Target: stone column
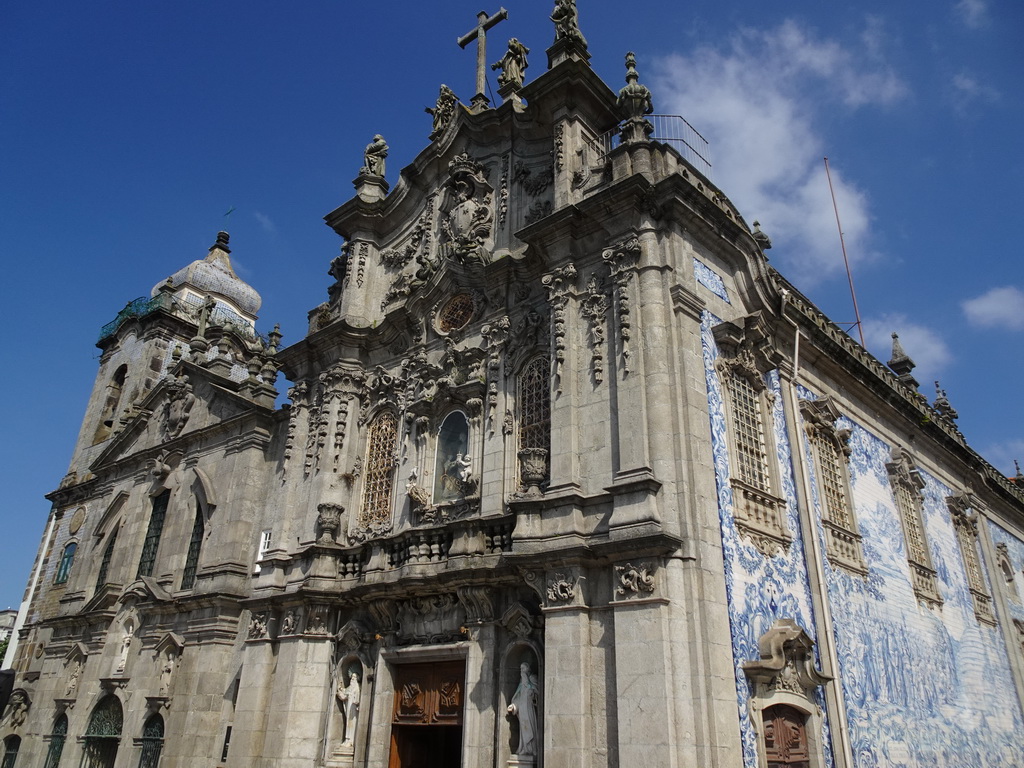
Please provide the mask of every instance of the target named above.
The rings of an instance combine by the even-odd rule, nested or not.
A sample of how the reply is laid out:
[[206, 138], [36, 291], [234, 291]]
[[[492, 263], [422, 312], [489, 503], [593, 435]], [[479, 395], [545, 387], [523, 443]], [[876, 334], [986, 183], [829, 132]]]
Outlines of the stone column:
[[271, 643], [267, 638], [247, 643], [242, 653], [242, 671], [235, 710], [230, 747], [225, 768], [251, 768], [263, 755], [265, 742], [271, 742], [281, 734], [268, 733], [268, 719], [276, 661]]
[[275, 738], [269, 740], [265, 757], [273, 759], [275, 765], [281, 768], [305, 768], [322, 759], [322, 745], [325, 737], [323, 712], [330, 706], [331, 684], [332, 641], [329, 635], [306, 635], [279, 642], [273, 697], [274, 705], [268, 719], [268, 732], [273, 733]]

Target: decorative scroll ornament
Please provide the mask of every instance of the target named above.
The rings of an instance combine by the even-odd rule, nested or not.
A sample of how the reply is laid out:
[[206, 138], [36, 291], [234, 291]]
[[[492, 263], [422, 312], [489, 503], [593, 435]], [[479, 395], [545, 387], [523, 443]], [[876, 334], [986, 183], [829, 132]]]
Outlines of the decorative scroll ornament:
[[601, 257], [608, 265], [614, 286], [614, 295], [623, 371], [626, 375], [632, 371], [630, 342], [632, 334], [632, 307], [629, 288], [632, 275], [635, 274], [641, 251], [641, 246], [638, 238], [632, 237], [604, 251]]
[[793, 619], [778, 619], [759, 641], [759, 660], [743, 662], [744, 673], [757, 687], [759, 697], [770, 695], [772, 691], [783, 690], [799, 694], [813, 700], [813, 690], [833, 679], [814, 667], [814, 642], [802, 627]]
[[615, 566], [615, 575], [618, 585], [615, 591], [617, 596], [629, 598], [652, 594], [657, 588], [652, 566], [642, 563], [635, 565], [631, 563]]
[[259, 639], [267, 637], [267, 612], [256, 613], [251, 616], [248, 631], [248, 639]]
[[288, 392], [288, 397], [291, 401], [289, 412], [289, 417], [284, 452], [284, 466], [285, 472], [293, 454], [300, 415], [302, 410], [308, 406], [307, 398], [309, 387], [305, 380], [299, 380]]
[[588, 326], [591, 349], [591, 366], [595, 382], [599, 383], [603, 382], [604, 366], [604, 347], [606, 340], [606, 318], [608, 307], [608, 299], [602, 283], [596, 275], [592, 275], [587, 285], [586, 290], [580, 304], [580, 312], [588, 322]]
[[380, 253], [380, 263], [386, 267], [394, 269], [402, 267], [423, 252], [429, 252], [432, 240], [431, 228], [434, 216], [436, 193], [431, 193], [426, 199], [423, 211], [418, 218], [407, 242], [400, 248], [391, 248], [383, 249]]
[[555, 125], [554, 144], [555, 168], [560, 171], [564, 169], [564, 128], [565, 124], [560, 122]]
[[502, 157], [501, 166], [501, 172], [498, 201], [498, 221], [499, 227], [504, 227], [507, 215], [509, 204], [509, 156], [507, 153]]
[[574, 582], [570, 581], [566, 574], [558, 573], [547, 584], [546, 592], [547, 600], [551, 603], [557, 604], [570, 602], [575, 598], [578, 590], [578, 579]]
[[561, 382], [561, 374], [565, 359], [567, 324], [566, 310], [569, 299], [569, 291], [577, 276], [577, 272], [573, 263], [545, 275], [542, 279], [543, 285], [547, 288], [549, 301], [552, 308], [551, 320], [554, 349], [554, 365], [552, 373], [558, 394], [562, 391]]

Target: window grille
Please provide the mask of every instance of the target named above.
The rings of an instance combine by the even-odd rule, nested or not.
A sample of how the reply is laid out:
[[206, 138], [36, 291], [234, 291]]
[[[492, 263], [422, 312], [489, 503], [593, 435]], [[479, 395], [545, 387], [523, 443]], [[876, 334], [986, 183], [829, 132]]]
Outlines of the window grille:
[[170, 494], [170, 490], [166, 490], [153, 498], [151, 515], [136, 578], [152, 575], [153, 570], [165, 520]]
[[95, 707], [83, 740], [84, 746], [81, 768], [113, 768], [116, 758], [123, 722], [123, 711], [120, 703], [116, 697], [108, 696]]
[[66, 738], [68, 729], [68, 720], [67, 715], [62, 713], [55, 722], [50, 738], [47, 754], [43, 768], [58, 768]]
[[77, 547], [77, 542], [71, 542], [64, 548], [60, 562], [56, 573], [55, 584], [65, 584], [68, 580], [69, 576], [74, 560]]
[[363, 493], [360, 520], [360, 527], [370, 527], [388, 524], [391, 518], [392, 496], [394, 477], [394, 455], [397, 437], [397, 417], [389, 411], [385, 411], [375, 418], [368, 431]]
[[14, 768], [20, 748], [21, 738], [16, 735], [11, 735], [5, 741], [5, 748], [2, 762], [0, 765], [3, 768]]
[[110, 539], [104, 551], [101, 562], [96, 584], [96, 591], [101, 590], [108, 582], [109, 568], [119, 529], [115, 528], [111, 534]]
[[446, 303], [439, 312], [437, 321], [439, 330], [443, 333], [448, 333], [455, 330], [459, 330], [467, 325], [471, 320], [475, 310], [475, 303], [469, 294], [457, 294]]
[[520, 451], [541, 449], [545, 452], [545, 472], [540, 484], [548, 483], [550, 476], [550, 442], [551, 420], [550, 377], [550, 362], [547, 358], [539, 357], [528, 364], [519, 376], [518, 387], [518, 447]]
[[907, 452], [898, 448], [893, 451], [893, 458], [887, 465], [897, 510], [901, 519], [905, 540], [913, 590], [920, 601], [935, 607], [941, 606], [943, 602], [938, 590], [936, 573], [932, 568], [922, 517], [922, 492], [924, 482]]
[[733, 414], [733, 434], [735, 442], [736, 473], [740, 480], [757, 490], [766, 493], [771, 493], [771, 485], [767, 462], [767, 453], [760, 399], [761, 395], [744, 376], [733, 373], [729, 385]]
[[996, 623], [991, 596], [986, 587], [985, 578], [977, 548], [978, 530], [978, 515], [973, 509], [976, 502], [971, 493], [961, 493], [946, 498], [955, 528], [967, 579], [968, 587], [973, 599], [976, 618], [981, 622], [992, 625]]
[[205, 532], [205, 524], [204, 515], [201, 507], [197, 501], [195, 519], [192, 531], [181, 585], [181, 589], [190, 589], [194, 586], [201, 548]]
[[141, 753], [138, 768], [157, 768], [162, 750], [164, 738], [164, 723], [162, 718], [158, 713], [148, 719], [143, 728], [143, 735], [141, 739]]

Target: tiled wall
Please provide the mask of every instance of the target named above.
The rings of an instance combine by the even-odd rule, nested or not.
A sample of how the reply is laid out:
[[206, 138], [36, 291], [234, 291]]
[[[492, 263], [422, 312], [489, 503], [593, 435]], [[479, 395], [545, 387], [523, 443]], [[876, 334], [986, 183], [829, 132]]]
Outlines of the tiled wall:
[[[977, 620], [959, 545], [945, 498], [964, 489], [950, 489], [924, 471], [924, 527], [943, 605], [935, 610], [919, 605], [911, 586], [903, 534], [885, 466], [892, 447], [862, 426], [843, 417], [837, 426], [851, 428], [850, 481], [869, 575], [862, 577], [825, 563], [825, 574], [852, 748], [856, 767], [982, 768], [989, 766], [1024, 766], [1024, 726], [1000, 629]], [[777, 373], [769, 374], [769, 388], [776, 393], [774, 427], [790, 529], [795, 538], [787, 553], [766, 558], [740, 536], [733, 519], [723, 394], [713, 365], [718, 353], [710, 330], [718, 320], [705, 313], [702, 332], [730, 612], [745, 766], [757, 767], [756, 738], [748, 712], [750, 690], [740, 665], [758, 656], [757, 639], [778, 618], [793, 618], [814, 638], [815, 626], [793, 479], [791, 445], [782, 411], [784, 401]], [[1024, 565], [1024, 543], [997, 526], [990, 526], [994, 542], [1007, 544], [1018, 573]], [[825, 765], [833, 765], [828, 716], [824, 723]], [[821, 531], [816, 485], [808, 452], [815, 518]], [[1011, 609], [1024, 621], [1024, 607], [1017, 605]], [[987, 588], [991, 590], [993, 574], [986, 573]], [[801, 397], [815, 398], [814, 393], [799, 391]]]

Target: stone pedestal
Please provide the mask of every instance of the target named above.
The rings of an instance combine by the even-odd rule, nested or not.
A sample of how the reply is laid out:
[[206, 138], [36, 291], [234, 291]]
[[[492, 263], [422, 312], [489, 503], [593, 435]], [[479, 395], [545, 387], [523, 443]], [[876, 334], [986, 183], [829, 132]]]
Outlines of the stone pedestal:
[[523, 756], [513, 755], [507, 762], [508, 768], [536, 768], [537, 761], [535, 756]]
[[389, 189], [389, 185], [383, 177], [379, 176], [366, 174], [358, 176], [353, 182], [358, 197], [365, 202], [370, 203], [379, 201], [384, 199]]
[[591, 57], [585, 44], [580, 41], [566, 37], [556, 41], [547, 51], [549, 69], [553, 68], [565, 61], [570, 60], [581, 61], [587, 65]]

